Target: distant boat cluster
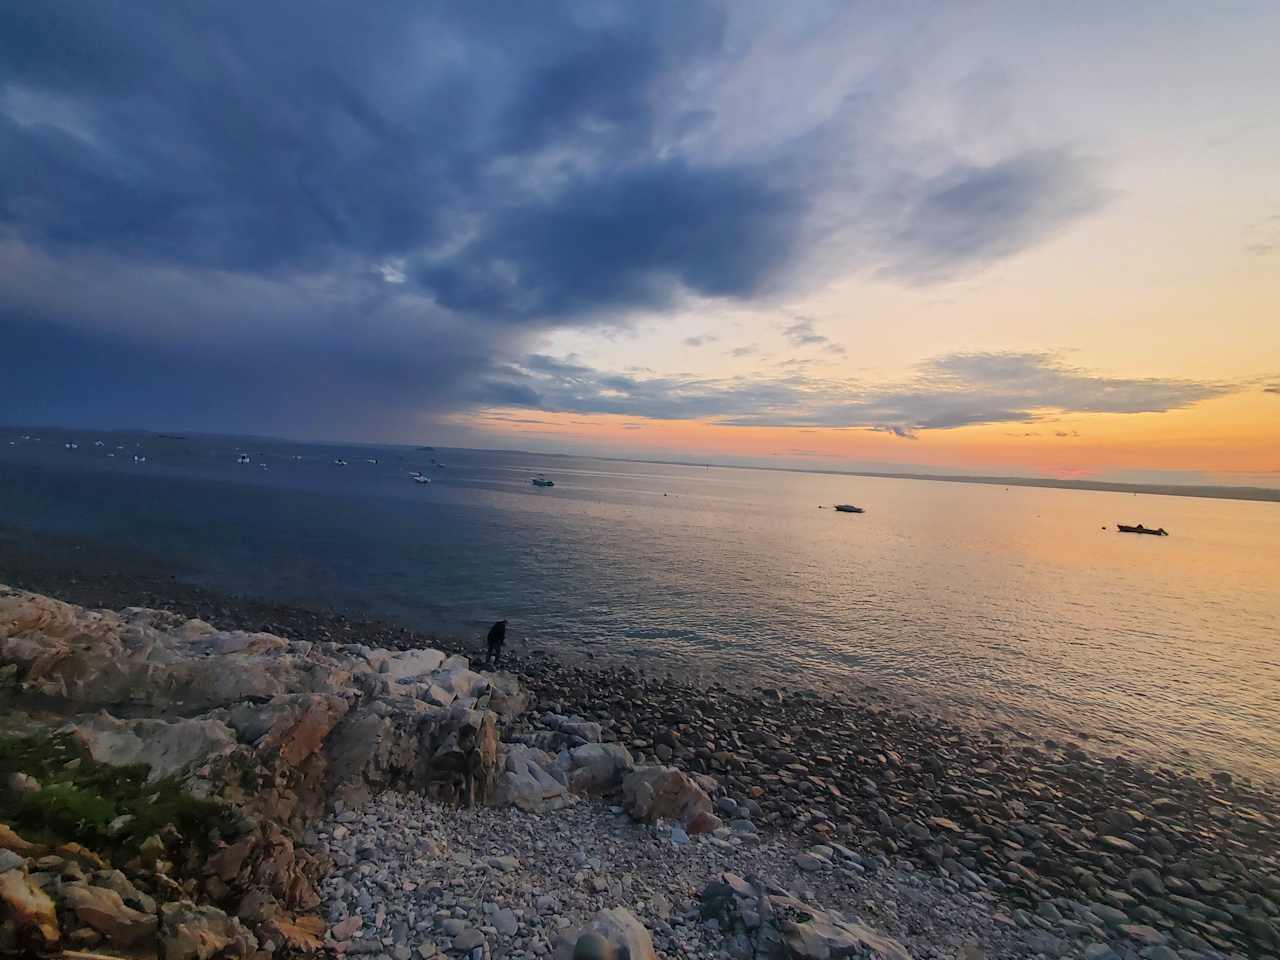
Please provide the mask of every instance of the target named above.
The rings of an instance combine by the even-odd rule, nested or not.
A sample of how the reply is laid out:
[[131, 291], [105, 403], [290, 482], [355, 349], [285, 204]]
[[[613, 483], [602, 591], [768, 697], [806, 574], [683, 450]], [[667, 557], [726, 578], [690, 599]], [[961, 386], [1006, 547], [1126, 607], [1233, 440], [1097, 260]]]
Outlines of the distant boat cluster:
[[[1170, 536], [1164, 527], [1148, 527], [1141, 523], [1133, 524], [1116, 523], [1115, 528], [1118, 532], [1164, 537]], [[866, 508], [849, 503], [832, 504], [834, 512], [846, 514], [865, 514]], [[537, 488], [554, 488], [555, 482], [540, 472], [529, 480], [530, 484]], [[424, 473], [415, 469], [407, 475], [415, 484], [428, 485], [433, 481]], [[236, 462], [241, 465], [250, 465], [253, 461], [249, 453], [237, 453]], [[132, 461], [136, 463], [147, 463], [147, 456], [140, 451], [132, 454]], [[79, 441], [66, 440], [62, 442], [65, 449], [74, 451], [79, 449]], [[446, 464], [431, 456], [430, 461], [433, 468], [439, 470], [446, 468]], [[24, 434], [19, 439], [25, 442], [41, 442], [41, 437]], [[350, 462], [341, 456], [332, 461], [334, 465], [345, 468]], [[115, 450], [106, 452], [106, 457], [115, 458], [116, 452], [125, 450], [124, 445], [116, 445]], [[375, 457], [366, 457], [365, 462], [371, 465], [378, 465], [379, 459]], [[180, 440], [185, 438], [177, 436], [159, 435], [162, 439]], [[105, 447], [105, 441], [95, 439], [93, 446], [99, 448]], [[418, 446], [419, 451], [435, 451], [433, 446]], [[290, 457], [294, 461], [302, 461], [302, 455], [295, 454]], [[9, 446], [15, 446], [19, 440], [9, 440]], [[268, 469], [267, 463], [258, 463], [263, 470]], [[134, 447], [141, 447], [141, 442], [136, 442]], [[818, 509], [823, 509], [825, 505], [820, 505]]]

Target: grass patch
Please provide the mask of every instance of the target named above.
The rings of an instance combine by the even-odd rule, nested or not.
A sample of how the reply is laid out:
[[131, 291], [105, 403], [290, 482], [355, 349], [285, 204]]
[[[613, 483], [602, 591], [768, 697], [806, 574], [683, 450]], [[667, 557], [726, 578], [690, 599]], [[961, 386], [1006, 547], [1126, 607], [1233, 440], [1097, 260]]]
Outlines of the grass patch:
[[[6, 821], [27, 840], [50, 845], [73, 841], [109, 856], [114, 862], [132, 857], [143, 840], [172, 823], [186, 839], [208, 850], [215, 834], [230, 833], [234, 819], [226, 806], [217, 802], [197, 799], [184, 792], [173, 777], [147, 784], [147, 765], [115, 766], [97, 763], [71, 735], [57, 734], [46, 736], [0, 736], [0, 808]], [[42, 788], [37, 794], [8, 791], [7, 782], [11, 773], [26, 773], [38, 780]], [[114, 836], [107, 831], [112, 822], [125, 814], [134, 818]]]

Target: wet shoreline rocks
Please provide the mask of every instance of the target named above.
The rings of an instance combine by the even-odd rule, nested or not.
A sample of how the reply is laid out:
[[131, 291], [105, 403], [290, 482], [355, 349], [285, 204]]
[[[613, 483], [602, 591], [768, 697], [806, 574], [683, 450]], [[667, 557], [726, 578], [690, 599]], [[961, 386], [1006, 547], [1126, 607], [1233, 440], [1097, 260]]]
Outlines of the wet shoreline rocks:
[[595, 721], [632, 751], [637, 764], [670, 761], [694, 776], [715, 779], [717, 811], [732, 825], [736, 811], [751, 809], [750, 828], [794, 834], [821, 851], [812, 868], [825, 869], [831, 848], [854, 849], [873, 861], [908, 862], [949, 889], [986, 898], [1051, 954], [1070, 952], [1086, 942], [1127, 944], [1167, 957], [1166, 949], [1193, 955], [1280, 955], [1280, 820], [1275, 790], [1224, 774], [1199, 778], [1117, 757], [1096, 757], [1075, 745], [978, 735], [923, 715], [851, 705], [814, 694], [740, 691], [644, 675], [627, 667], [599, 671], [540, 657], [520, 667], [536, 702]]

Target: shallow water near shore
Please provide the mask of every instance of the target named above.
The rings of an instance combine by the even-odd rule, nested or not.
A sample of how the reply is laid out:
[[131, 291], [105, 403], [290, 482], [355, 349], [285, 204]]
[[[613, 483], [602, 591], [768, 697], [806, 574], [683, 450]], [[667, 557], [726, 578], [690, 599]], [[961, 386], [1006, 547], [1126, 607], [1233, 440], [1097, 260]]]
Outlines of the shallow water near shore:
[[[673, 671], [732, 681], [846, 692], [869, 683], [923, 697], [947, 711], [1054, 735], [1080, 731], [1112, 750], [1129, 750], [1274, 778], [1280, 771], [1280, 507], [1268, 503], [638, 463], [476, 451], [294, 444], [272, 441], [39, 431], [0, 438], [0, 532], [38, 547], [43, 538], [73, 538], [85, 548], [207, 588], [475, 634], [497, 617], [509, 617], [514, 644], [635, 660]], [[1169, 528], [1168, 538], [1116, 534], [1116, 522]], [[837, 501], [865, 506], [862, 516], [833, 513]], [[528, 481], [539, 472], [555, 480], [554, 488], [536, 489]], [[411, 469], [429, 473], [431, 485], [410, 482]]]

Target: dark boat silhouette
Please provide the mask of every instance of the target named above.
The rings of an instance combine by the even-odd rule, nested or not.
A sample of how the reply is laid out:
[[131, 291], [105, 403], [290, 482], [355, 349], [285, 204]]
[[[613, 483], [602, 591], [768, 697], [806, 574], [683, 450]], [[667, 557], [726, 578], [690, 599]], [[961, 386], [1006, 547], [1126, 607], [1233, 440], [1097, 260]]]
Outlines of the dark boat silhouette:
[[1131, 525], [1117, 524], [1117, 531], [1122, 532], [1145, 534], [1157, 536], [1168, 536], [1167, 531], [1163, 528], [1147, 528], [1141, 524]]
[[855, 513], [860, 514], [865, 512], [863, 508], [848, 504], [838, 504], [833, 506], [836, 511], [846, 513]]

